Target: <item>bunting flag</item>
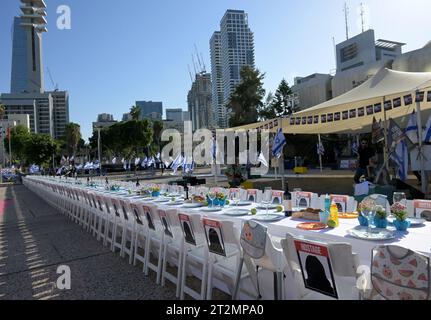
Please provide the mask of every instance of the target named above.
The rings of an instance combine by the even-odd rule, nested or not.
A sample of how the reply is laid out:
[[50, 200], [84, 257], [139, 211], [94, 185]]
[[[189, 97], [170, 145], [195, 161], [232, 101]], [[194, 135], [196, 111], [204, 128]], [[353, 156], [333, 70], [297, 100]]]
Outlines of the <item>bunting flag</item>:
[[427, 122], [425, 129], [423, 133], [423, 142], [427, 143], [431, 143], [431, 115], [430, 115]]
[[56, 173], [57, 175], [61, 175], [62, 171], [64, 168], [64, 166], [63, 166], [59, 168]]
[[269, 167], [268, 163], [263, 153], [261, 152], [259, 155], [257, 161], [258, 159], [258, 163], [259, 162], [266, 167]]
[[317, 144], [317, 153], [319, 156], [323, 156], [325, 153], [325, 149], [323, 145], [324, 144], [320, 142], [320, 143]]
[[417, 119], [415, 111], [414, 110], [410, 116], [409, 115], [409, 120], [406, 128], [405, 131], [406, 136], [408, 137], [412, 144], [417, 144], [419, 143], [418, 132], [418, 128]]
[[276, 136], [274, 142], [272, 150], [274, 157], [279, 158], [280, 158], [283, 152], [283, 149], [286, 144], [286, 140], [282, 130], [281, 127], [278, 131]]

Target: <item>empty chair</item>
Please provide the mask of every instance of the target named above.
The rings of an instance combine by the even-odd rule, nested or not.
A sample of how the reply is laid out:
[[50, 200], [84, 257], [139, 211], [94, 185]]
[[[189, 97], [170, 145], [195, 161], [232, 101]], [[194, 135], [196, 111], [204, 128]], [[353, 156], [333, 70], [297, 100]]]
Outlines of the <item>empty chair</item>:
[[208, 264], [208, 270], [207, 289], [206, 300], [212, 300], [213, 285], [217, 282], [227, 288], [228, 291], [233, 297], [235, 289], [236, 281], [239, 273], [240, 280], [243, 280], [249, 276], [247, 270], [243, 268], [241, 274], [239, 270], [242, 254], [238, 231], [234, 226], [233, 221], [223, 220], [216, 220], [203, 217], [202, 222], [206, 237], [207, 248], [209, 253]]
[[397, 246], [389, 245], [375, 247], [372, 252], [371, 271], [372, 289], [370, 293], [364, 296], [367, 299], [404, 300], [428, 300], [430, 296], [430, 262], [428, 256], [420, 254], [408, 249]]
[[[146, 226], [144, 213], [143, 211], [142, 204], [138, 202], [135, 202], [130, 204], [131, 209], [135, 220], [135, 226], [133, 244], [134, 251], [133, 256], [133, 264], [135, 267], [138, 260], [143, 264], [143, 273], [145, 270], [145, 253], [147, 234], [147, 230]], [[142, 250], [144, 253], [140, 254]]]
[[243, 262], [245, 262], [249, 273], [259, 297], [260, 299], [259, 268], [271, 271], [274, 275], [274, 299], [278, 300], [283, 298], [283, 284], [284, 274], [283, 272], [286, 266], [286, 261], [283, 255], [282, 249], [276, 247], [270, 235], [268, 234], [267, 227], [255, 221], [245, 221], [242, 229], [240, 242], [243, 250], [243, 255], [240, 266], [235, 287], [235, 291], [233, 297], [236, 301], [240, 286], [240, 278]]
[[[123, 230], [122, 235], [122, 248], [121, 257], [125, 258], [125, 254], [127, 254], [129, 258], [129, 264], [131, 264], [133, 260], [134, 244], [135, 220], [131, 213], [130, 204], [130, 200], [124, 200], [120, 199], [119, 202], [122, 215]], [[130, 242], [129, 246], [126, 245]]]
[[297, 238], [288, 232], [286, 238], [281, 240], [281, 244], [292, 280], [295, 284], [295, 288], [290, 293], [295, 295], [296, 299], [319, 299], [325, 296], [334, 299], [359, 299], [359, 292], [357, 288], [357, 284], [359, 260], [358, 255], [353, 253], [351, 245], [347, 243], [328, 243], [302, 238]]
[[293, 206], [297, 208], [316, 208], [320, 207], [319, 198], [317, 194], [316, 193], [299, 191], [300, 192], [293, 192], [291, 193]]
[[[201, 214], [190, 214], [185, 212], [181, 212], [178, 214], [178, 218], [183, 234], [183, 244], [182, 269], [180, 295], [181, 300], [184, 300], [186, 294], [197, 300], [204, 300], [206, 296], [206, 288], [208, 265], [208, 249], [207, 249], [204, 230], [201, 221]], [[201, 274], [201, 283], [199, 292], [195, 290], [187, 285], [187, 275], [192, 273], [195, 270]]]
[[412, 217], [422, 218], [428, 221], [431, 221], [431, 201], [429, 200], [415, 200], [411, 201], [407, 200], [407, 209], [409, 213], [409, 216]]
[[256, 203], [260, 202], [261, 201], [262, 193], [260, 190], [256, 189], [250, 189], [246, 190], [246, 200], [249, 201]]
[[285, 192], [280, 190], [273, 190], [272, 192], [272, 196], [271, 203], [274, 204], [281, 205], [283, 203], [284, 197]]
[[[330, 197], [331, 202], [333, 202], [337, 205], [339, 213], [340, 212], [345, 212], [343, 213], [351, 212], [355, 212], [357, 208], [357, 201], [352, 197], [345, 195], [337, 195], [331, 194]], [[324, 210], [325, 206], [325, 201], [326, 195], [321, 195], [319, 200], [320, 205], [319, 208]]]

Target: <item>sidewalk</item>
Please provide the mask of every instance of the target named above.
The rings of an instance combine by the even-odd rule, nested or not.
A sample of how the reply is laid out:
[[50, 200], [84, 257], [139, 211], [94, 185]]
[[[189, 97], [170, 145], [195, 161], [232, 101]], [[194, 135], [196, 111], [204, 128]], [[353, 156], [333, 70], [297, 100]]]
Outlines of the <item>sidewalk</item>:
[[[27, 190], [23, 185], [0, 187], [0, 300], [46, 300], [50, 299], [69, 300], [80, 300], [84, 299], [109, 300], [117, 299], [144, 300], [175, 299], [175, 288], [168, 280], [164, 289], [156, 284], [154, 272], [149, 275], [147, 279], [142, 272], [142, 266], [134, 267], [128, 264], [128, 260], [120, 258], [118, 253], [114, 254], [77, 225], [60, 214], [35, 194]], [[55, 285], [59, 276], [56, 271], [59, 265], [68, 265], [71, 270], [71, 290], [58, 290]]]

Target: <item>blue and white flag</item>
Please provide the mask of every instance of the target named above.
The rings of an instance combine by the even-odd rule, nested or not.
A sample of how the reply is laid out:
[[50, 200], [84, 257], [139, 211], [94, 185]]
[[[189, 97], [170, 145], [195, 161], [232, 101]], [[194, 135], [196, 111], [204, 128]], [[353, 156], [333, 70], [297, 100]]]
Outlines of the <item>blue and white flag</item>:
[[140, 160], [139, 156], [138, 158], [135, 158], [135, 166], [138, 166], [139, 165], [141, 160]]
[[184, 159], [181, 154], [179, 154], [172, 163], [171, 167], [175, 174], [177, 172], [178, 168], [182, 166], [183, 164]]
[[279, 158], [280, 158], [283, 152], [283, 149], [286, 144], [286, 140], [282, 130], [281, 127], [278, 131], [276, 136], [274, 142], [272, 150], [274, 157]]
[[117, 159], [115, 156], [112, 160], [112, 164], [114, 164], [115, 165], [117, 161]]
[[406, 135], [413, 144], [418, 144], [418, 128], [417, 119], [415, 111], [414, 110], [410, 116], [409, 115], [409, 120], [407, 126], [405, 130], [405, 133]]
[[148, 160], [147, 165], [150, 167], [155, 164], [155, 160], [154, 157], [150, 157]]
[[59, 175], [61, 175], [62, 171], [64, 168], [64, 166], [63, 166], [58, 169], [56, 174]]
[[121, 163], [124, 164], [125, 162], [125, 158], [122, 158]]
[[261, 151], [260, 155], [259, 155], [257, 160], [263, 165], [267, 167], [269, 167], [268, 163], [263, 153]]
[[397, 144], [395, 150], [396, 151], [391, 154], [391, 158], [395, 164], [397, 166], [398, 170], [397, 172], [400, 179], [400, 180], [404, 181], [407, 179], [408, 169], [408, 149], [407, 144], [405, 140], [402, 140], [401, 142]]
[[37, 173], [40, 171], [38, 166], [34, 164], [29, 168], [29, 172], [32, 174]]
[[217, 154], [217, 148], [218, 150], [217, 141], [215, 137], [214, 137], [211, 144], [211, 153], [213, 160], [216, 160]]
[[320, 143], [317, 144], [317, 153], [319, 156], [323, 156], [325, 153], [325, 149], [323, 145], [324, 144], [320, 142]]
[[132, 159], [129, 159], [127, 169], [129, 172], [131, 169], [131, 167]]
[[355, 141], [352, 146], [352, 150], [353, 154], [358, 155], [359, 155], [359, 147], [357, 143]]
[[431, 114], [430, 117], [428, 119], [425, 129], [423, 133], [423, 142], [427, 143], [431, 143]]
[[156, 158], [156, 160], [160, 160], [161, 154], [159, 153], [161, 152], [157, 153]]
[[128, 168], [127, 161], [123, 161], [123, 167], [126, 172], [127, 170], [127, 166]]

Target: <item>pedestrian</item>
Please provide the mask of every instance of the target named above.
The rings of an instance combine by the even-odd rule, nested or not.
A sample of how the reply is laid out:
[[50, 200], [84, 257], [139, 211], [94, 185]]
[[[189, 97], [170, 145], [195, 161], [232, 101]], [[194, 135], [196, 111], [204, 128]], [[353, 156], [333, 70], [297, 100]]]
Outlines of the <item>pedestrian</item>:
[[375, 166], [374, 165], [371, 160], [372, 160], [375, 155], [375, 151], [371, 148], [368, 146], [368, 142], [366, 139], [362, 139], [360, 145], [358, 149], [358, 160], [357, 169], [354, 178], [355, 184], [359, 184], [362, 176], [368, 177], [368, 168], [372, 166], [373, 167]]

